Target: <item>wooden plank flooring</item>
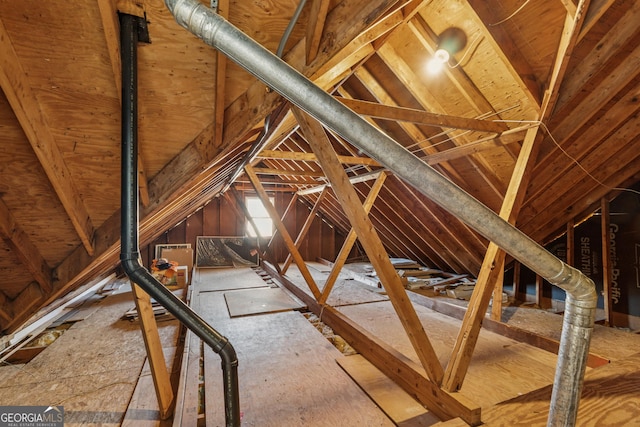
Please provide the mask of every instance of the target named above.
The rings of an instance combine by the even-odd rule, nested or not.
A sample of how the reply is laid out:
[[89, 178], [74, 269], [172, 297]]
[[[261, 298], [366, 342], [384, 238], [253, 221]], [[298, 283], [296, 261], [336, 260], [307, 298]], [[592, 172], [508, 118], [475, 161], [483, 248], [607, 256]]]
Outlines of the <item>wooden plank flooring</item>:
[[[342, 426], [393, 426], [392, 422], [365, 394], [336, 363], [336, 359], [345, 357], [318, 332], [301, 313], [293, 311], [243, 317], [230, 318], [225, 306], [224, 293], [208, 291], [194, 295], [200, 308], [200, 314], [233, 343], [239, 358], [240, 400], [243, 426]], [[219, 356], [207, 349], [204, 354], [205, 396], [205, 419], [208, 426], [224, 425], [221, 369]], [[237, 288], [244, 286], [251, 287], [251, 280], [263, 280], [249, 269], [256, 279], [249, 279], [250, 275], [245, 272], [239, 273], [236, 268], [235, 273], [221, 272], [227, 281], [233, 278], [246, 283], [235, 283]], [[193, 283], [196, 291], [201, 284], [202, 276]], [[207, 274], [207, 280], [215, 280], [212, 274]], [[202, 283], [204, 288], [210, 289], [206, 283]]]
[[361, 355], [355, 354], [350, 356], [338, 359], [338, 363], [392, 420], [398, 427], [421, 427], [430, 426], [440, 421], [437, 417], [430, 413], [418, 402], [408, 394]]
[[192, 280], [193, 285], [198, 283], [197, 292], [223, 291], [228, 290], [253, 288], [258, 287], [268, 287], [267, 283], [262, 280], [256, 281], [254, 276], [257, 276], [252, 268], [195, 268]]

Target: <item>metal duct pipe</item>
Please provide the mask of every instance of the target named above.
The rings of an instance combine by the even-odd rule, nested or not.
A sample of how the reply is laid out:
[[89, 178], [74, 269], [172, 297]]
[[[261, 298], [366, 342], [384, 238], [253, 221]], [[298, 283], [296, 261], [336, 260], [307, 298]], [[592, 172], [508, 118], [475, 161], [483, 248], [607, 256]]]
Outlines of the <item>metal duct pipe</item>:
[[121, 193], [121, 251], [120, 258], [122, 266], [128, 277], [177, 318], [181, 322], [221, 356], [224, 381], [224, 393], [226, 426], [240, 426], [239, 396], [237, 368], [238, 362], [235, 350], [229, 341], [200, 317], [187, 305], [153, 277], [142, 264], [140, 258], [138, 228], [139, 221], [138, 202], [138, 179], [137, 160], [138, 156], [137, 125], [137, 55], [138, 29], [141, 18], [130, 15], [120, 14], [122, 70], [122, 126]]
[[567, 291], [566, 307], [548, 424], [549, 426], [574, 425], [585, 371], [589, 345], [594, 322], [597, 297], [594, 283], [578, 270], [564, 263], [498, 215], [348, 108], [224, 19], [195, 0], [164, 0], [176, 21], [211, 46], [219, 50], [283, 96], [410, 184], [419, 191], [453, 214], [550, 282]]

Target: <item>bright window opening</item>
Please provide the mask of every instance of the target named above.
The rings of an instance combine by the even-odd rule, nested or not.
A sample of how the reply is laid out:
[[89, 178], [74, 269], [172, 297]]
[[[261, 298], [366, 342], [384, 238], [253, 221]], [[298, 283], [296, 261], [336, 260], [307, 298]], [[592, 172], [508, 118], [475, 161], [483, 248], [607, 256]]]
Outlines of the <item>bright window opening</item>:
[[[262, 202], [258, 197], [245, 197], [245, 203], [248, 211], [257, 227], [261, 237], [271, 237], [273, 233], [273, 222]], [[247, 219], [245, 226], [246, 234], [251, 237], [256, 237], [256, 232], [251, 224]], [[273, 205], [273, 198], [270, 198], [270, 201]]]

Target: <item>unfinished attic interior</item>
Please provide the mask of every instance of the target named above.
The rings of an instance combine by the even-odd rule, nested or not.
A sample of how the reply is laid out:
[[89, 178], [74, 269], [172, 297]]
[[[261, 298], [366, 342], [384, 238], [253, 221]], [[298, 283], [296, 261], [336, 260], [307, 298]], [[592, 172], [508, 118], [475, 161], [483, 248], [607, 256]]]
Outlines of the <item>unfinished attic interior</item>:
[[68, 425], [185, 426], [570, 426], [635, 425], [640, 413], [640, 225], [640, 2], [607, 0], [216, 0], [117, 0], [37, 2], [0, 1], [0, 275], [0, 407], [56, 407]]

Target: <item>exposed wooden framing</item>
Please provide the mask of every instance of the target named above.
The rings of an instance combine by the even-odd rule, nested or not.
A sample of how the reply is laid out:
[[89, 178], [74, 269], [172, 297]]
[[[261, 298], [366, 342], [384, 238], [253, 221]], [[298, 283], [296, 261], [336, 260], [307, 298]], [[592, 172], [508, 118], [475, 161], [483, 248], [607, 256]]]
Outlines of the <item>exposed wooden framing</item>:
[[34, 307], [39, 307], [43, 299], [45, 298], [39, 285], [34, 281], [29, 284], [13, 301], [10, 309], [13, 314], [9, 327], [13, 327], [18, 326], [16, 321], [27, 317]]
[[457, 393], [448, 393], [437, 386], [423, 375], [421, 367], [393, 348], [368, 332], [333, 307], [319, 304], [286, 277], [277, 275], [271, 265], [266, 264], [265, 269], [272, 277], [277, 277], [280, 282], [306, 304], [310, 310], [320, 317], [322, 321], [330, 327], [386, 375], [397, 383], [408, 393], [415, 397], [439, 418], [446, 420], [456, 417], [462, 418], [471, 426], [481, 425], [481, 408]]
[[0, 331], [4, 331], [5, 325], [10, 323], [13, 319], [13, 309], [10, 303], [7, 302], [7, 298], [3, 292], [0, 292], [0, 319], [3, 319], [0, 322]]
[[[352, 226], [349, 232], [334, 262], [333, 262], [331, 270], [325, 282], [321, 297], [317, 302], [321, 305], [325, 303], [349, 255], [357, 238], [356, 232]], [[363, 206], [366, 214], [368, 214], [386, 179], [387, 173], [381, 173], [376, 180], [365, 200]]]
[[256, 247], [260, 254], [261, 258], [266, 259], [273, 263], [277, 270], [279, 267], [267, 246], [263, 251], [260, 244], [262, 237], [254, 220], [250, 214], [241, 196], [238, 192], [235, 185], [230, 187], [230, 192], [232, 193], [236, 203], [234, 203], [228, 191], [224, 193], [224, 197], [228, 200], [229, 204], [237, 215], [242, 218], [242, 216], [248, 220], [256, 235]]
[[[288, 215], [292, 212], [294, 211], [294, 207], [296, 202], [297, 202], [298, 194], [294, 193], [282, 216], [281, 221], [283, 223]], [[267, 249], [269, 249], [273, 243], [279, 230], [277, 228], [274, 232], [267, 245]], [[252, 188], [255, 190], [255, 186], [254, 188], [252, 184]]]
[[[446, 368], [443, 386], [450, 391], [459, 390], [464, 380], [490, 299], [496, 280], [503, 276], [505, 253], [492, 242], [490, 243], [460, 331], [453, 349], [452, 357]], [[506, 221], [514, 224], [521, 207], [537, 153], [538, 126], [528, 129], [506, 194], [499, 215]], [[550, 78], [549, 87], [542, 101], [541, 110], [541, 121], [546, 120], [551, 113], [557, 99], [558, 89], [563, 79], [570, 56], [577, 40], [579, 29], [584, 19], [584, 11], [588, 6], [588, 0], [579, 2], [575, 17], [567, 18], [563, 34], [559, 44], [558, 53]]]
[[402, 121], [442, 128], [449, 128], [482, 131], [482, 132], [501, 133], [505, 131], [505, 124], [488, 120], [484, 120], [431, 113], [426, 111], [371, 102], [340, 97], [336, 97], [340, 102], [358, 114], [387, 120]]
[[601, 200], [601, 229], [602, 251], [603, 285], [604, 305], [605, 325], [610, 326], [614, 326], [613, 304], [612, 283], [612, 269], [610, 227], [611, 227], [610, 218], [610, 207], [608, 199], [603, 197]]
[[158, 401], [161, 419], [166, 419], [171, 415], [174, 396], [158, 330], [156, 321], [154, 315], [150, 297], [145, 291], [136, 284], [132, 282], [132, 290], [144, 341], [150, 368]]
[[504, 267], [504, 261], [499, 274], [495, 281], [492, 293], [491, 312], [490, 319], [500, 321], [501, 319], [503, 303], [504, 275], [505, 270]]
[[561, 0], [562, 4], [564, 5], [567, 10], [567, 15], [572, 18], [575, 16], [576, 12], [576, 6], [573, 2], [572, 0]]
[[544, 280], [541, 276], [536, 274], [535, 287], [535, 305], [541, 308], [543, 307], [543, 288]]
[[29, 237], [16, 222], [13, 216], [4, 202], [0, 198], [0, 236], [40, 286], [44, 294], [49, 294], [52, 290], [52, 270], [48, 265], [46, 261]]
[[571, 266], [574, 266], [574, 250], [575, 244], [574, 240], [575, 230], [575, 224], [573, 219], [568, 221], [566, 227], [566, 263]]
[[498, 146], [505, 146], [512, 143], [521, 142], [523, 139], [522, 133], [532, 127], [537, 126], [536, 124], [529, 124], [506, 131], [499, 135], [485, 138], [464, 144], [439, 152], [427, 155], [424, 159], [430, 165], [434, 165], [479, 153], [485, 150], [494, 148]]
[[253, 169], [256, 174], [271, 175], [276, 175], [299, 176], [316, 177], [320, 178], [325, 176], [322, 172], [318, 172], [302, 170], [287, 170], [270, 168], [258, 167], [254, 167]]
[[[371, 180], [376, 179], [385, 171], [378, 170], [360, 175], [354, 176], [349, 178], [349, 183], [354, 184]], [[297, 195], [306, 195], [322, 191], [327, 187], [331, 187], [330, 183], [322, 185], [305, 189], [298, 190]]]
[[[459, 67], [453, 68], [445, 67], [444, 71], [449, 77], [451, 81], [461, 94], [469, 103], [477, 114], [482, 114], [493, 111], [491, 104], [486, 98], [479, 88], [475, 86], [467, 74]], [[408, 28], [414, 33], [422, 45], [431, 53], [435, 52], [435, 47], [438, 37], [420, 14], [417, 14], [408, 24]], [[509, 128], [503, 123], [503, 131]], [[440, 108], [436, 111], [445, 111], [446, 109]]]
[[[495, 283], [503, 277], [505, 252], [494, 243], [490, 242], [464, 319], [452, 353], [452, 357], [447, 366], [445, 373], [444, 387], [450, 391], [458, 390], [462, 385], [479, 335], [480, 329], [493, 293]], [[500, 211], [500, 216], [506, 221], [514, 223], [522, 203], [537, 151], [537, 128], [532, 128], [527, 131], [522, 148]]]
[[0, 85], [38, 159], [52, 186], [74, 227], [88, 254], [92, 255], [94, 251], [94, 230], [90, 216], [71, 178], [71, 174], [67, 167], [34, 92], [13, 46], [10, 36], [2, 22], [0, 22]]
[[[277, 159], [301, 161], [305, 161], [306, 162], [311, 161], [318, 162], [314, 153], [286, 151], [264, 150], [256, 157], [264, 159]], [[380, 166], [379, 162], [368, 157], [344, 156], [338, 156], [339, 160], [342, 164], [376, 166]]]
[[252, 166], [248, 165], [245, 168], [245, 172], [251, 181], [258, 196], [261, 200], [265, 208], [269, 214], [281, 236], [288, 250], [306, 282], [316, 299], [320, 297], [320, 292], [308, 268], [285, 226], [279, 217], [277, 212], [270, 200], [264, 188], [261, 184], [257, 175], [254, 171]]
[[386, 251], [345, 172], [338, 160], [335, 152], [322, 126], [297, 107], [293, 107], [294, 114], [305, 134], [325, 173], [331, 182], [334, 192], [357, 235], [389, 296], [391, 301], [428, 376], [435, 384], [439, 385], [442, 379], [442, 367], [435, 352], [413, 307], [408, 299], [402, 282], [390, 261]]
[[612, 5], [616, 3], [616, 0], [592, 0], [588, 9], [586, 13], [585, 19], [579, 35], [579, 40], [581, 40], [598, 21], [606, 12]]
[[[376, 205], [372, 207], [371, 212], [369, 216], [385, 247], [390, 250], [393, 243], [397, 246], [407, 248], [397, 252], [390, 252], [390, 254], [406, 254], [408, 258], [412, 259], [422, 265], [432, 265], [430, 258], [423, 250], [418, 240], [414, 239], [408, 234], [408, 230], [412, 227], [412, 221], [406, 221], [406, 216], [402, 213], [398, 213], [396, 218], [396, 212], [397, 206], [393, 208], [389, 206], [384, 197], [379, 197]], [[364, 190], [368, 186], [366, 182], [364, 186], [353, 187], [361, 199], [366, 199], [367, 194]]]
[[307, 26], [306, 39], [306, 63], [309, 64], [316, 58], [318, 51], [330, 3], [330, 0], [312, 0], [311, 9]]
[[[375, 53], [379, 45], [384, 43], [389, 35], [404, 22], [402, 11], [396, 10], [378, 16], [381, 17], [375, 24], [369, 27], [355, 38], [339, 52], [319, 68], [318, 71], [311, 76], [312, 80], [321, 87], [327, 89], [336, 85], [353, 73], [353, 68]], [[388, 2], [387, 6], [394, 6], [393, 2]]]
[[[256, 126], [267, 114], [282, 102], [278, 93], [265, 91], [264, 84], [256, 82], [225, 109], [225, 132], [223, 146], [212, 148], [205, 143], [213, 138], [213, 120], [173, 160], [170, 166], [159, 173], [149, 182], [150, 205], [141, 210], [141, 232], [151, 237], [149, 230], [162, 230], [171, 225], [164, 215], [159, 215], [160, 210], [165, 211], [172, 205], [172, 211], [176, 211], [175, 216], [188, 213], [187, 201], [192, 205], [203, 203], [216, 193], [198, 194], [218, 171], [218, 167], [212, 167], [211, 160], [216, 158], [220, 160], [223, 154], [236, 149], [236, 145], [253, 132]], [[329, 40], [319, 49], [318, 59], [308, 66], [304, 66], [304, 41], [296, 45], [287, 55], [287, 60], [295, 67], [317, 79], [335, 71], [332, 67], [343, 64], [338, 63], [324, 64], [343, 49], [350, 52], [358, 46], [368, 45], [372, 39], [368, 31], [371, 21], [383, 16], [390, 7], [396, 4], [398, 0], [374, 0], [363, 4], [341, 3], [328, 14], [325, 25], [326, 31], [343, 35], [337, 40]], [[86, 250], [75, 250], [54, 270], [58, 279], [54, 284], [54, 291], [44, 302], [50, 301], [77, 285], [117, 263], [119, 230], [119, 210], [95, 231], [96, 248], [94, 256], [88, 256]], [[18, 324], [23, 318], [13, 317], [13, 326]], [[152, 223], [148, 219], [157, 216], [161, 221]], [[178, 197], [192, 193], [192, 197]], [[15, 64], [15, 60], [8, 63]]]
[[[478, 250], [483, 251], [487, 247], [476, 239], [476, 235], [466, 227], [463, 223], [445, 220], [446, 211], [433, 202], [419, 195], [412, 198], [412, 188], [402, 180], [398, 179], [399, 191], [391, 193], [389, 200], [396, 200], [404, 210], [412, 213], [418, 222], [425, 224], [429, 223], [426, 219], [428, 214], [435, 219], [433, 227], [425, 226], [422, 233], [431, 242], [429, 246], [436, 248], [445, 248], [441, 250], [434, 250], [436, 266], [448, 265], [457, 273], [462, 267], [475, 272], [479, 271], [482, 260], [475, 254]], [[457, 246], [470, 248], [469, 254], [459, 251], [450, 250], [444, 242], [455, 242]], [[468, 240], [464, 243], [458, 238], [462, 235], [468, 236]]]
[[[378, 51], [380, 58], [390, 67], [394, 69], [394, 73], [410, 92], [412, 96], [427, 110], [446, 112], [446, 108], [438, 101], [438, 97], [431, 93], [431, 89], [415, 84], [417, 77], [414, 71], [406, 62], [402, 56], [394, 47], [388, 44], [380, 47]], [[473, 110], [480, 115], [492, 110], [491, 104], [487, 101], [477, 88], [472, 85], [467, 76], [457, 69], [447, 69], [446, 72], [450, 74], [450, 79], [457, 87], [461, 94], [472, 106]], [[473, 169], [475, 169], [483, 181], [482, 187], [489, 189], [495, 193], [490, 197], [501, 198], [505, 191], [505, 187], [503, 181], [497, 178], [493, 170], [489, 168], [485, 158], [481, 156], [473, 156], [465, 159]], [[427, 32], [426, 24], [419, 14], [407, 24], [427, 49], [434, 51], [435, 40]], [[426, 152], [434, 150], [430, 143], [419, 143], [420, 149]], [[452, 177], [458, 174], [452, 166], [446, 170]], [[461, 144], [467, 138], [463, 136], [455, 141]], [[511, 148], [507, 145], [504, 149], [508, 151]], [[421, 142], [424, 137], [416, 140]], [[508, 129], [505, 124], [504, 130]]]
[[[326, 187], [320, 194], [311, 210], [302, 227], [294, 243], [295, 247], [299, 248], [307, 234], [312, 224], [321, 205], [322, 201], [327, 191]], [[292, 262], [292, 256], [290, 252], [286, 258], [281, 269], [283, 274], [285, 274]]]
[[548, 85], [548, 89], [545, 92], [541, 108], [542, 114], [542, 121], [546, 121], [556, 104], [560, 92], [559, 89], [564, 77], [574, 48], [578, 40], [580, 30], [584, 21], [586, 13], [591, 0], [580, 0], [574, 15], [567, 14], [564, 27], [557, 54]]
[[243, 216], [250, 224], [254, 231], [256, 235], [256, 240], [259, 249], [260, 243], [261, 235], [257, 226], [253, 218], [250, 214], [241, 196], [237, 191], [234, 186], [230, 187], [230, 191], [233, 196], [233, 200], [227, 191], [224, 194], [224, 196], [228, 201], [230, 205], [238, 216]]
[[[501, 335], [536, 347], [557, 354], [559, 349], [559, 341], [499, 321], [491, 319], [484, 319], [483, 328]], [[449, 303], [445, 299], [431, 298], [415, 293], [410, 293], [410, 297], [413, 302], [438, 312], [459, 320], [463, 319], [466, 309], [464, 307]], [[597, 354], [590, 352], [587, 359], [587, 366], [593, 368], [608, 364], [609, 360]]]

